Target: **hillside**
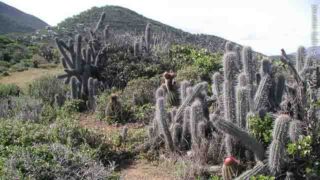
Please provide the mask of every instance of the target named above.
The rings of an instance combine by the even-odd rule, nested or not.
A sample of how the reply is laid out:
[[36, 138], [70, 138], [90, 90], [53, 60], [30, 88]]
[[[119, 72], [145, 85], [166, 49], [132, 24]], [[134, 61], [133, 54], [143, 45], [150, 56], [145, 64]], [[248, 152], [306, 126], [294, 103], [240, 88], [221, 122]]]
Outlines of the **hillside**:
[[72, 17], [68, 18], [62, 22], [58, 24], [57, 28], [60, 34], [64, 35], [68, 35], [78, 33], [84, 33], [85, 29], [82, 27], [93, 27], [95, 22], [99, 17], [102, 12], [106, 12], [106, 17], [103, 25], [110, 25], [111, 31], [114, 33], [124, 33], [124, 32], [136, 35], [143, 34], [145, 27], [148, 22], [152, 24], [152, 29], [153, 33], [159, 35], [164, 39], [173, 43], [179, 43], [190, 44], [206, 48], [211, 51], [215, 52], [223, 50], [224, 45], [226, 41], [225, 39], [215, 36], [211, 35], [197, 34], [192, 34], [159, 22], [145, 17], [129, 9], [117, 6], [106, 6], [102, 7], [94, 7], [90, 9]]
[[0, 2], [0, 34], [4, 34], [18, 32], [32, 32], [38, 29], [46, 28], [45, 27], [49, 25], [48, 24], [36, 17], [32, 15], [27, 14], [17, 9], [2, 2]]

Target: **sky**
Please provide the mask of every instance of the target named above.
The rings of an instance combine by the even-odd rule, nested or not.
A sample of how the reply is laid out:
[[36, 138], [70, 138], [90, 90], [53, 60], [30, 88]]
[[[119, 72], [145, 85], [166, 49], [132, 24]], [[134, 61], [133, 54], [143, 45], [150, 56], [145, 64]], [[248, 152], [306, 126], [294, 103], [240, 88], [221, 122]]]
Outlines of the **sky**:
[[3, 2], [15, 7], [25, 12], [36, 16], [45, 21], [51, 25], [55, 25], [66, 18], [77, 14], [94, 6], [115, 5], [123, 6], [147, 17], [186, 31], [193, 33], [203, 33], [218, 36], [241, 44], [250, 46], [257, 51], [269, 55], [279, 55], [282, 47], [288, 52], [294, 52], [301, 45], [309, 47], [311, 43], [311, 4], [318, 3], [320, 12], [320, 0], [191, 0], [91, 0], [2, 0]]

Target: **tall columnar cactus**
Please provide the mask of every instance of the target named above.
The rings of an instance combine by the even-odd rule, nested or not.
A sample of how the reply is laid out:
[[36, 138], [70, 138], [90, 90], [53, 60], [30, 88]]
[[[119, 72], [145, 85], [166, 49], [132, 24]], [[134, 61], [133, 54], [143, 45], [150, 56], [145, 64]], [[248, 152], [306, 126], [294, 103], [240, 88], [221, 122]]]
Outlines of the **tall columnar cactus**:
[[297, 120], [294, 120], [290, 122], [289, 129], [289, 136], [291, 141], [295, 143], [295, 141], [296, 143], [299, 139], [303, 134], [303, 123], [301, 121]]
[[238, 84], [236, 92], [236, 113], [237, 125], [242, 128], [245, 129], [246, 129], [246, 122], [247, 114], [250, 110], [250, 92], [246, 85], [247, 85], [247, 81], [246, 76], [243, 72], [239, 76]]
[[188, 89], [192, 89], [191, 88], [187, 88], [187, 92], [188, 95], [184, 102], [182, 103], [178, 109], [174, 120], [175, 122], [179, 122], [183, 114], [183, 112], [188, 105], [190, 105], [192, 102], [202, 91], [207, 89], [208, 85], [206, 82], [202, 82], [200, 83], [199, 83], [193, 87], [191, 92], [189, 93], [188, 94]]
[[242, 62], [241, 57], [242, 59], [241, 54], [241, 47], [238, 45], [237, 44], [234, 48], [234, 52], [237, 53], [238, 60], [236, 61], [236, 65], [238, 70], [242, 69]]
[[279, 107], [280, 103], [281, 105], [283, 95], [285, 90], [285, 76], [282, 74], [281, 74], [277, 76], [275, 82], [276, 83], [275, 86], [276, 86], [275, 88], [274, 97], [274, 101], [276, 106]]
[[234, 138], [238, 140], [250, 150], [254, 153], [257, 159], [258, 160], [263, 161], [264, 157], [264, 149], [261, 143], [258, 142], [255, 138], [248, 134], [248, 132], [242, 129], [233, 123], [232, 122], [221, 119], [214, 121], [214, 126], [220, 130], [230, 135]]
[[252, 86], [255, 78], [255, 71], [253, 67], [254, 65], [252, 51], [251, 47], [243, 47], [242, 52], [242, 61], [244, 73], [246, 74], [248, 81], [249, 84]]
[[74, 76], [72, 76], [71, 79], [71, 98], [74, 99], [79, 99], [80, 97], [79, 91], [80, 87], [80, 83], [78, 79]]
[[271, 78], [269, 74], [267, 74], [263, 76], [257, 90], [255, 95], [254, 98], [254, 110], [256, 111], [259, 109], [268, 109], [269, 105], [269, 99], [270, 91], [272, 84]]
[[134, 55], [135, 57], [138, 56], [140, 52], [139, 51], [139, 42], [136, 40], [135, 40], [133, 45], [134, 49]]
[[173, 126], [172, 136], [173, 142], [175, 147], [179, 147], [182, 133], [182, 128], [181, 124], [177, 123], [176, 122]]
[[151, 27], [150, 29], [151, 24], [149, 22], [146, 26], [145, 33], [145, 43], [146, 53], [149, 54], [150, 52], [151, 35]]
[[219, 72], [215, 72], [212, 77], [212, 91], [214, 95], [215, 96], [217, 97], [221, 95], [222, 93], [222, 89], [223, 77]]
[[190, 127], [191, 135], [192, 145], [199, 145], [200, 143], [200, 138], [198, 134], [198, 122], [202, 121], [204, 119], [202, 105], [200, 101], [196, 100], [192, 105], [191, 107], [190, 120]]
[[206, 139], [206, 133], [207, 123], [203, 120], [198, 123], [198, 128], [197, 132], [198, 130], [198, 135], [201, 141], [202, 140]]
[[273, 140], [269, 146], [268, 154], [269, 153], [268, 159], [268, 163], [269, 171], [274, 175], [280, 173], [281, 169], [283, 166], [284, 160], [286, 153], [285, 145], [281, 142], [278, 140]]
[[261, 63], [260, 72], [261, 77], [263, 77], [268, 74], [269, 75], [271, 75], [271, 64], [270, 60], [266, 59], [263, 59]]
[[224, 88], [223, 86], [224, 95], [223, 93], [224, 99], [224, 109], [225, 119], [227, 119], [227, 120], [235, 123], [236, 121], [236, 113], [235, 90], [235, 86], [234, 88], [235, 82], [235, 74], [234, 63], [237, 59], [237, 55], [234, 53], [227, 53], [224, 57]]
[[297, 51], [296, 58], [296, 69], [299, 74], [303, 69], [306, 56], [306, 49], [302, 46], [300, 46]]
[[180, 100], [181, 104], [183, 103], [187, 96], [187, 88], [190, 87], [190, 82], [186, 80], [185, 80], [181, 82], [180, 87]]
[[233, 43], [229, 41], [227, 41], [225, 45], [225, 53], [230, 52], [234, 51], [233, 50]]
[[183, 119], [182, 131], [181, 140], [181, 145], [183, 149], [186, 149], [189, 144], [191, 136], [190, 125], [191, 127], [190, 122], [190, 117], [191, 109], [188, 105], [188, 107], [186, 107], [184, 112]]
[[87, 102], [89, 109], [93, 109], [94, 110], [96, 106], [96, 97], [98, 94], [99, 81], [96, 79], [94, 79], [90, 77], [88, 81], [88, 104]]
[[291, 118], [287, 115], [280, 115], [275, 121], [275, 122], [272, 133], [273, 139], [269, 147], [268, 162], [268, 166], [271, 173], [275, 175], [279, 173], [280, 173], [281, 169], [282, 168], [285, 161], [286, 154], [285, 145], [287, 141], [288, 127], [291, 120]]
[[175, 149], [171, 134], [169, 130], [169, 126], [167, 123], [167, 113], [165, 112], [164, 97], [163, 99], [162, 97], [157, 99], [156, 110], [156, 118], [159, 124], [160, 129], [165, 138], [166, 145], [169, 151], [173, 152], [175, 151]]

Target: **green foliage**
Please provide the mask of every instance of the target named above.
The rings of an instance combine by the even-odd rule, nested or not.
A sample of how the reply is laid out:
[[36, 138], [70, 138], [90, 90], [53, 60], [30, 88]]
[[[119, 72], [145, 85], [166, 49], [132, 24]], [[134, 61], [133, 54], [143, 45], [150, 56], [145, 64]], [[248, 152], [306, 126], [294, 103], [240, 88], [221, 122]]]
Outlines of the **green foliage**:
[[121, 94], [120, 99], [124, 102], [131, 105], [143, 105], [148, 103], [152, 103], [154, 100], [154, 93], [159, 85], [160, 85], [160, 78], [156, 77], [148, 79], [144, 77], [140, 78], [138, 78], [133, 80], [129, 82]]
[[289, 155], [293, 156], [297, 156], [303, 158], [310, 155], [310, 154], [312, 150], [312, 140], [311, 136], [305, 136], [305, 137], [297, 141], [299, 142], [295, 143], [289, 143], [287, 147], [287, 151]]
[[[0, 120], [0, 176], [10, 179], [18, 177], [18, 178], [37, 178], [44, 177], [48, 179], [53, 176], [59, 176], [51, 179], [53, 179], [60, 177], [65, 177], [63, 173], [76, 173], [71, 169], [85, 170], [97, 168], [105, 171], [108, 164], [110, 151], [109, 145], [104, 142], [104, 136], [80, 127], [75, 122], [70, 119], [58, 121], [48, 127], [48, 125], [31, 123], [26, 123], [21, 121], [7, 120]], [[104, 165], [98, 163], [103, 161]], [[75, 174], [71, 176], [77, 176]]]
[[62, 108], [61, 109], [62, 113], [65, 114], [74, 114], [75, 112], [79, 112], [83, 109], [84, 103], [84, 101], [79, 99], [69, 99], [71, 100], [66, 100]]
[[19, 87], [17, 85], [13, 84], [0, 84], [0, 98], [2, 98], [10, 96], [17, 96], [19, 95], [21, 91]]
[[269, 115], [271, 114], [267, 114], [262, 120], [258, 115], [252, 116], [250, 116], [248, 120], [249, 126], [249, 127], [251, 134], [264, 144], [266, 146], [271, 143], [272, 137], [273, 121], [271, 116]]
[[184, 80], [187, 80], [191, 82], [193, 84], [195, 84], [201, 81], [201, 79], [204, 75], [202, 73], [199, 69], [198, 67], [192, 66], [187, 66], [177, 71], [177, 75], [176, 79], [179, 83], [180, 82]]
[[52, 104], [54, 103], [54, 96], [57, 94], [65, 94], [66, 90], [66, 87], [61, 80], [57, 79], [56, 77], [50, 76], [45, 76], [34, 81], [29, 85], [28, 92], [29, 95], [36, 98], [42, 99], [44, 102]]
[[135, 121], [145, 123], [147, 124], [154, 115], [154, 108], [153, 104], [149, 103], [150, 104], [145, 104], [141, 106], [134, 106], [132, 109], [133, 113], [133, 117]]
[[177, 70], [181, 69], [186, 66], [193, 66], [198, 70], [197, 73], [201, 72], [201, 76], [207, 77], [213, 72], [218, 70], [222, 67], [221, 63], [222, 59], [222, 54], [218, 53], [211, 53], [204, 49], [198, 49], [191, 46], [186, 46], [176, 45], [171, 48], [169, 53], [170, 61], [172, 65], [172, 70]]

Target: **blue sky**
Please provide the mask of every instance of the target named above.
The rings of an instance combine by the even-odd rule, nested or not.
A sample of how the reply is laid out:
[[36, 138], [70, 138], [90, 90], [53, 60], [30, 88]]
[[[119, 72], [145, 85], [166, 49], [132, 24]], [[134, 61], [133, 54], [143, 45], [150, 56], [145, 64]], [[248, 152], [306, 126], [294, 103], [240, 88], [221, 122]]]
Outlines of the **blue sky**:
[[311, 22], [311, 3], [320, 3], [320, 0], [219, 0], [199, 0], [195, 1], [183, 0], [1, 0], [4, 2], [28, 13], [36, 16], [42, 19], [51, 25], [55, 25], [67, 17], [77, 14], [94, 6], [117, 5], [131, 9], [147, 17], [181, 29], [193, 33], [203, 33], [215, 35], [245, 45], [251, 46], [255, 50], [270, 55], [275, 55], [280, 53], [280, 49], [283, 48], [290, 52], [295, 51], [299, 45], [310, 46]]

